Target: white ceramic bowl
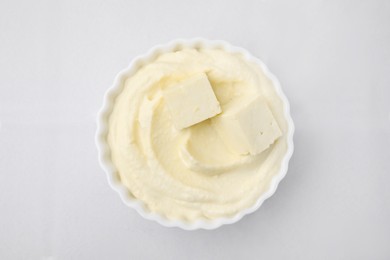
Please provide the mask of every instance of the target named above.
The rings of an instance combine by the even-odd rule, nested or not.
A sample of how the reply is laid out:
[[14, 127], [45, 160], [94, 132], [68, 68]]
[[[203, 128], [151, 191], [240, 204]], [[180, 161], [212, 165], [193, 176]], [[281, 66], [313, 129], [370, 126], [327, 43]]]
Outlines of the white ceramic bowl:
[[[234, 47], [228, 43], [223, 41], [217, 41], [198, 38], [187, 40], [176, 40], [167, 44], [155, 46], [147, 54], [134, 58], [128, 67], [120, 72], [116, 77], [113, 84], [106, 93], [104, 99], [103, 106], [98, 114], [97, 122], [96, 143], [99, 154], [99, 159], [101, 166], [107, 174], [109, 184], [114, 190], [118, 192], [124, 203], [137, 211], [142, 216], [147, 219], [153, 220], [164, 226], [171, 227], [179, 227], [186, 230], [205, 229], [214, 229], [222, 225], [235, 223], [244, 216], [257, 210], [267, 198], [269, 198], [276, 190], [279, 183], [284, 177], [288, 169], [288, 163], [293, 151], [293, 138], [294, 126], [290, 115], [290, 111], [289, 103], [283, 92], [277, 79], [259, 59], [255, 58], [242, 48]], [[284, 115], [288, 123], [287, 144], [288, 148], [281, 165], [280, 171], [272, 179], [269, 189], [259, 197], [254, 205], [239, 212], [235, 215], [231, 217], [212, 220], [199, 220], [191, 223], [175, 220], [170, 220], [163, 216], [147, 210], [142, 201], [136, 199], [120, 181], [119, 176], [114, 166], [111, 161], [110, 148], [106, 141], [108, 132], [108, 121], [116, 96], [122, 91], [125, 79], [133, 75], [142, 65], [154, 60], [161, 53], [176, 51], [184, 47], [205, 48], [217, 48], [222, 49], [228, 52], [243, 54], [246, 59], [256, 63], [261, 67], [265, 74], [272, 82], [277, 92], [284, 104]]]

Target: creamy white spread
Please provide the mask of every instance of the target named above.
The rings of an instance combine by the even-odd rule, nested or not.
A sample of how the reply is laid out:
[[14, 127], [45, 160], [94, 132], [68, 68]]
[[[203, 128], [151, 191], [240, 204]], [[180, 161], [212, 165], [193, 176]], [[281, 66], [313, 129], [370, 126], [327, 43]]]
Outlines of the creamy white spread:
[[[287, 124], [283, 111], [283, 104], [270, 81], [264, 74], [258, 65], [245, 59], [242, 55], [231, 53], [217, 49], [186, 49], [180, 51], [162, 54], [157, 59], [141, 68], [132, 76], [126, 79], [123, 90], [117, 97], [109, 121], [108, 143], [111, 149], [111, 157], [122, 182], [134, 197], [144, 202], [146, 207], [151, 211], [173, 219], [192, 221], [200, 219], [212, 219], [231, 216], [246, 208], [251, 207], [268, 188], [272, 177], [278, 172], [287, 149], [286, 135], [287, 131]], [[281, 135], [268, 149], [256, 155], [235, 153], [228, 149], [213, 126], [211, 118], [179, 131], [174, 127], [162, 93], [166, 89], [189, 77], [205, 72], [223, 111], [234, 104], [237, 99], [259, 95], [265, 101], [280, 129]]]

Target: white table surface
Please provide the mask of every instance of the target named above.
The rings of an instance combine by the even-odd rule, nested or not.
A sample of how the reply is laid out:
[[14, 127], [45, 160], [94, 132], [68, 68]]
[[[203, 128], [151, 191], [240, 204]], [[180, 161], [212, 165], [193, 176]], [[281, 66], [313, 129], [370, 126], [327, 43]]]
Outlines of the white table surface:
[[[390, 1], [301, 1], [91, 1], [60, 1], [42, 0], [4, 1], [0, 2], [0, 259], [390, 259]], [[145, 52], [154, 45], [182, 37], [190, 38], [196, 36], [224, 40], [245, 48], [264, 61], [280, 80], [290, 103], [296, 127], [295, 142], [296, 147], [288, 173], [274, 196], [265, 202], [259, 210], [237, 223], [212, 231], [189, 232], [174, 228], [166, 228], [144, 219], [121, 202], [118, 195], [108, 186], [105, 175], [99, 166], [94, 141], [96, 114], [102, 103], [104, 93], [111, 84], [117, 72], [126, 66], [134, 56]]]

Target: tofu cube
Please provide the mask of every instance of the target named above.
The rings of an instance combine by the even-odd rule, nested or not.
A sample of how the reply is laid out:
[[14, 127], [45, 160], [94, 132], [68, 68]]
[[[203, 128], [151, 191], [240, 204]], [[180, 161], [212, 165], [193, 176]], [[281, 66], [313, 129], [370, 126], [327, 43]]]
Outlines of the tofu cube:
[[173, 86], [170, 86], [163, 90], [163, 95], [173, 123], [176, 129], [180, 130], [201, 122], [218, 114], [221, 112], [220, 105], [214, 93], [206, 74], [204, 73], [200, 73]]
[[212, 122], [214, 127], [224, 143], [230, 151], [239, 154], [244, 155], [248, 154], [255, 155], [260, 153], [267, 149], [278, 138], [282, 135], [282, 133], [273, 115], [265, 101], [264, 101], [258, 96], [254, 98], [244, 98], [230, 103], [223, 107], [224, 112], [212, 119]]

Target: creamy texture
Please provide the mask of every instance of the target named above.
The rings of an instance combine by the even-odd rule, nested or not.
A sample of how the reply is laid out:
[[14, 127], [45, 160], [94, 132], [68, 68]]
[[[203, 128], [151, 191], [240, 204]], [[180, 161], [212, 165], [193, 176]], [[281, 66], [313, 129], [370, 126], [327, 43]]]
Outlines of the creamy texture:
[[[170, 219], [193, 221], [200, 219], [212, 219], [231, 216], [244, 209], [252, 206], [261, 195], [268, 189], [271, 179], [278, 172], [287, 149], [286, 135], [287, 131], [287, 123], [283, 111], [283, 104], [269, 80], [258, 65], [247, 60], [239, 54], [234, 54], [218, 49], [186, 49], [180, 51], [162, 54], [154, 61], [142, 67], [132, 76], [126, 79], [122, 92], [117, 96], [109, 121], [108, 143], [111, 149], [111, 156], [121, 181], [135, 198], [141, 200], [150, 211], [161, 214]], [[174, 127], [161, 91], [197, 73], [206, 73], [223, 111], [239, 98], [261, 95], [268, 105], [283, 135], [265, 151], [256, 155], [241, 155], [233, 153], [222, 142], [209, 119], [179, 131]]]

